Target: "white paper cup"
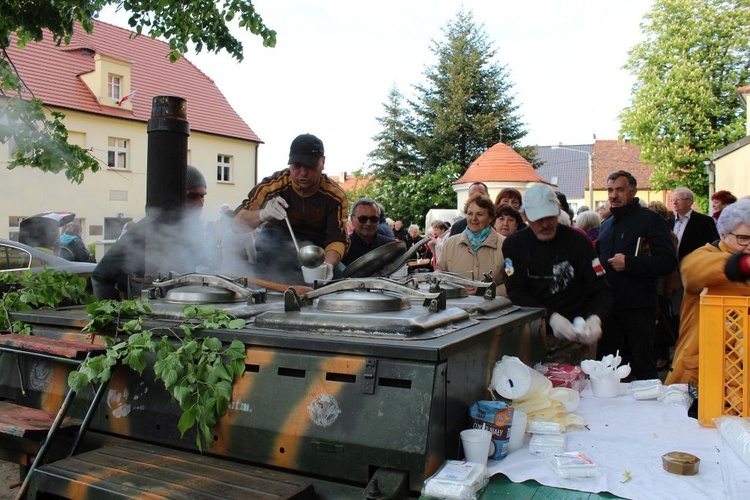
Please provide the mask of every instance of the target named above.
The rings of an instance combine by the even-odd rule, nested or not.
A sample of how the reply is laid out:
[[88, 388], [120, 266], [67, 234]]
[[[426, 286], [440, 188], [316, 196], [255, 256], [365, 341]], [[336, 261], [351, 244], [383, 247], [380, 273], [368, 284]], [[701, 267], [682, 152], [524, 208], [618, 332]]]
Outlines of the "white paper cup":
[[592, 378], [590, 380], [593, 394], [595, 397], [604, 398], [611, 398], [619, 396], [620, 390], [620, 380], [617, 378], [606, 378], [602, 379]]
[[512, 451], [519, 449], [523, 446], [527, 422], [527, 414], [520, 410], [514, 408], [510, 431], [508, 446], [508, 451]]
[[313, 285], [315, 280], [324, 280], [326, 276], [326, 267], [323, 263], [320, 267], [313, 268], [302, 266], [302, 270], [303, 276], [305, 283]]
[[490, 431], [482, 429], [467, 429], [460, 432], [463, 450], [466, 461], [480, 464], [487, 465], [488, 456], [490, 455], [492, 435]]

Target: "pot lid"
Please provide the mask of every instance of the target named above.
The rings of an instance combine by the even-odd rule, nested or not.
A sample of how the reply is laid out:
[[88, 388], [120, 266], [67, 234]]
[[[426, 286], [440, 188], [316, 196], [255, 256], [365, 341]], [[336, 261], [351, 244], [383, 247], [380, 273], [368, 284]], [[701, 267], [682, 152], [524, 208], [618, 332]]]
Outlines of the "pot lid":
[[402, 295], [385, 291], [346, 291], [324, 296], [319, 298], [317, 304], [316, 309], [320, 311], [348, 313], [362, 313], [393, 312], [408, 309], [410, 306], [409, 298]]
[[386, 266], [390, 264], [405, 252], [407, 251], [406, 244], [404, 241], [394, 241], [376, 248], [360, 257], [346, 267], [343, 273], [343, 278], [359, 278], [371, 276], [375, 274]]
[[164, 300], [171, 303], [192, 304], [200, 304], [221, 303], [234, 302], [238, 301], [237, 295], [228, 289], [217, 286], [190, 285], [171, 288], [167, 293]]

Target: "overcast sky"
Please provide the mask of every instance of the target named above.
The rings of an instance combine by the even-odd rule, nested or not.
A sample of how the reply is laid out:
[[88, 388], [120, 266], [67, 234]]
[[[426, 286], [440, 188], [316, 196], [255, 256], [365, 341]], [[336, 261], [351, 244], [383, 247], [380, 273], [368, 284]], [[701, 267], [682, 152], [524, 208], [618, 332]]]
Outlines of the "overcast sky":
[[[367, 154], [375, 148], [372, 138], [380, 129], [376, 118], [382, 116], [389, 89], [395, 85], [403, 94], [410, 95], [414, 84], [424, 83], [424, 69], [438, 60], [431, 50], [432, 41], [445, 41], [442, 30], [463, 6], [484, 29], [497, 52], [495, 62], [506, 65], [519, 108], [518, 113], [529, 132], [522, 144], [555, 145], [592, 144], [594, 133], [598, 139], [616, 139], [619, 128], [617, 116], [628, 103], [633, 79], [623, 68], [628, 50], [641, 40], [640, 23], [654, 0], [381, 0], [373, 3], [348, 0], [253, 0], [267, 27], [278, 31], [276, 48], [264, 48], [259, 37], [235, 31], [246, 47], [244, 62], [238, 63], [225, 54], [187, 55], [189, 59], [214, 80], [236, 111], [264, 142], [259, 152], [259, 177], [286, 167], [289, 143], [300, 133], [313, 133], [323, 140], [326, 150], [326, 172], [335, 174], [367, 167]], [[125, 18], [105, 13], [101, 19], [126, 27]]]

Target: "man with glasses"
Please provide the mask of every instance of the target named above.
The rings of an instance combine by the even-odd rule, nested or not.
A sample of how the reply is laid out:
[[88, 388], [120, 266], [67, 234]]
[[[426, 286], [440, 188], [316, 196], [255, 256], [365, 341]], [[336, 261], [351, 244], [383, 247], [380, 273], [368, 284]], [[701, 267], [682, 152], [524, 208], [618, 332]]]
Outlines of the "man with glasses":
[[674, 209], [674, 217], [670, 219], [673, 229], [678, 241], [678, 257], [680, 261], [688, 254], [707, 243], [711, 243], [719, 239], [719, 235], [712, 217], [693, 211], [694, 195], [692, 191], [687, 188], [679, 188], [674, 191], [672, 201]]
[[667, 275], [677, 267], [677, 254], [666, 220], [657, 212], [641, 206], [637, 197], [637, 182], [634, 176], [626, 171], [620, 170], [609, 174], [607, 181], [607, 189], [612, 215], [602, 223], [597, 245], [599, 257], [606, 270], [606, 276], [614, 295], [613, 311], [603, 325], [603, 333], [598, 345], [597, 358], [619, 351], [624, 363], [631, 363], [631, 378], [637, 380], [658, 378], [654, 355], [654, 344], [657, 301], [657, 281], [659, 276]]
[[528, 228], [513, 233], [505, 239], [502, 249], [504, 258], [505, 282], [508, 296], [515, 305], [546, 308], [549, 315], [548, 324], [553, 335], [548, 337], [548, 361], [575, 364], [594, 356], [595, 346], [601, 335], [602, 320], [608, 315], [612, 305], [612, 292], [604, 276], [604, 270], [589, 239], [574, 229], [557, 223], [560, 209], [557, 197], [550, 186], [543, 184], [535, 184], [524, 193], [522, 207], [528, 221]]
[[[719, 237], [715, 222], [711, 216], [702, 214], [693, 210], [694, 194], [690, 189], [683, 187], [674, 190], [672, 198], [674, 213], [668, 222], [677, 239], [678, 261], [682, 262], [683, 258], [697, 249], [707, 244], [717, 241]], [[680, 313], [684, 292], [679, 280], [680, 286], [672, 294], [670, 298], [671, 317], [669, 319], [672, 331], [679, 331], [680, 319]], [[657, 335], [657, 364], [657, 368], [663, 368], [669, 365], [668, 349], [675, 345], [676, 339]]]
[[361, 198], [354, 203], [352, 208], [351, 219], [354, 230], [350, 236], [350, 246], [342, 261], [344, 265], [349, 265], [367, 253], [395, 240], [377, 232], [381, 215], [378, 203], [369, 198]]
[[310, 134], [302, 134], [295, 138], [290, 147], [288, 167], [264, 179], [250, 191], [237, 213], [234, 220], [237, 231], [241, 231], [245, 225], [253, 228], [262, 227], [256, 238], [257, 261], [256, 266], [257, 273], [263, 278], [279, 282], [300, 283], [304, 282], [297, 256], [285, 219], [290, 222], [300, 247], [311, 244], [321, 247], [325, 250], [326, 279], [334, 278], [334, 268], [337, 275], [343, 272], [343, 266], [338, 267], [349, 245], [347, 226], [348, 204], [345, 191], [334, 181], [323, 173], [325, 163], [324, 146], [320, 139]]

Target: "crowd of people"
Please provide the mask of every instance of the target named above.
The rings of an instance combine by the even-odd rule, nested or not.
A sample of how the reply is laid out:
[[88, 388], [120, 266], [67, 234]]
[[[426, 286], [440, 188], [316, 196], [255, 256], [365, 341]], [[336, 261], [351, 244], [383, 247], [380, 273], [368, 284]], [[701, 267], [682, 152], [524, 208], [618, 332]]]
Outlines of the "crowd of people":
[[[637, 180], [629, 171], [613, 171], [607, 179], [608, 200], [593, 210], [583, 206], [574, 214], [564, 196], [546, 184], [534, 184], [523, 193], [508, 187], [491, 200], [486, 184], [472, 183], [461, 220], [432, 222], [425, 239], [418, 226], [387, 218], [384, 207], [376, 200], [361, 198], [349, 206], [345, 191], [325, 174], [324, 143], [311, 134], [302, 134], [292, 141], [287, 167], [256, 184], [235, 210], [225, 204], [211, 227], [208, 252], [195, 245], [182, 269], [198, 269], [202, 266], [222, 274], [252, 275], [276, 282], [301, 283], [303, 279], [290, 228], [301, 246], [312, 244], [324, 249], [324, 279], [341, 278], [346, 267], [379, 247], [399, 239], [415, 249], [415, 259], [428, 259], [431, 268], [477, 280], [492, 280], [515, 305], [546, 308], [549, 331], [549, 361], [577, 363], [584, 359], [619, 353], [631, 367], [631, 379], [653, 379], [673, 362], [666, 382], [698, 382], [698, 296], [703, 287], [750, 279], [750, 200], [737, 198], [727, 191], [719, 191], [711, 198], [711, 216], [694, 211], [694, 195], [687, 187], [674, 190], [672, 212], [661, 202], [646, 203], [637, 197]], [[96, 298], [127, 298], [130, 291], [126, 276], [143, 275], [144, 222], [133, 225], [99, 263], [93, 276]], [[200, 215], [207, 184], [198, 170], [188, 165], [186, 203], [188, 219]], [[481, 289], [469, 288], [468, 293], [481, 293]]]

